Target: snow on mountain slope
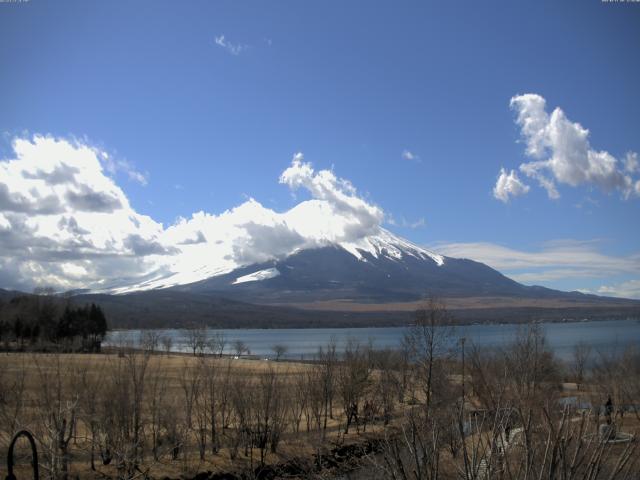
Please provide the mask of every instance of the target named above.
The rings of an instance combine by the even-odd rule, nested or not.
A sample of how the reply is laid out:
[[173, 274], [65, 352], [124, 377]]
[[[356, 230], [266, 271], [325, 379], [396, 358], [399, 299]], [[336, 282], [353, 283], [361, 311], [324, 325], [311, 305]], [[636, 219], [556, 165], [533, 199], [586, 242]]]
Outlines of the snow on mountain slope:
[[268, 269], [260, 270], [256, 272], [246, 275], [237, 278], [233, 283], [235, 285], [248, 282], [260, 281], [265, 280], [276, 277], [281, 273], [275, 268], [270, 268]]
[[312, 198], [300, 202], [288, 210], [278, 212], [266, 207], [251, 198], [240, 205], [219, 215], [197, 212], [188, 219], [182, 219], [162, 231], [157, 244], [170, 246], [170, 253], [153, 257], [157, 267], [142, 277], [100, 289], [107, 293], [124, 293], [185, 285], [228, 274], [240, 268], [284, 259], [298, 252], [330, 246], [339, 246], [359, 260], [365, 261], [368, 255], [374, 258], [384, 257], [397, 260], [409, 257], [431, 261], [443, 266], [444, 258], [396, 236], [382, 227], [384, 211], [358, 196], [356, 190], [347, 180], [335, 177], [329, 170], [314, 171], [309, 163], [302, 162], [302, 154], [296, 154], [290, 166], [281, 174], [280, 181], [294, 190], [305, 188]]
[[[165, 275], [161, 275], [133, 285], [111, 289], [109, 293], [117, 294], [185, 285], [228, 274], [234, 270], [254, 264], [258, 265], [270, 261], [280, 260], [304, 250], [333, 246], [341, 247], [359, 260], [366, 262], [366, 253], [377, 259], [383, 257], [399, 261], [411, 257], [422, 260], [430, 260], [440, 267], [446, 262], [444, 257], [416, 245], [379, 226], [376, 234], [349, 241], [339, 241], [340, 235], [334, 234], [341, 229], [329, 223], [315, 223], [306, 221], [309, 217], [297, 212], [283, 220], [263, 215], [261, 224], [252, 224], [255, 229], [261, 225], [272, 229], [279, 225], [287, 228], [305, 240], [300, 243], [292, 244], [287, 252], [283, 247], [282, 253], [269, 255], [254, 251], [247, 262], [238, 261], [232, 256], [239, 248], [232, 237], [226, 242], [218, 242], [209, 250], [210, 242], [200, 246], [192, 256], [184, 256], [171, 267], [173, 271]], [[237, 278], [232, 284], [265, 280], [278, 275], [278, 271], [272, 268], [260, 270]], [[312, 210], [324, 210], [324, 205], [313, 205]], [[298, 223], [299, 218], [306, 220]]]
[[[0, 211], [0, 263], [0, 288], [29, 290], [36, 286], [48, 286], [60, 291], [86, 290], [96, 293], [122, 293], [184, 285], [227, 274], [240, 268], [282, 260], [298, 252], [334, 245], [340, 246], [358, 259], [385, 257], [400, 259], [413, 256], [442, 262], [442, 258], [394, 236], [382, 228], [385, 218], [383, 209], [358, 193], [349, 180], [336, 176], [332, 169], [317, 170], [299, 153], [294, 154], [289, 166], [282, 171], [277, 181], [296, 195], [300, 193], [306, 198], [278, 211], [264, 206], [252, 198], [235, 207], [217, 214], [202, 210], [167, 225], [136, 210], [123, 190], [108, 173], [109, 155], [90, 145], [34, 135], [33, 139], [17, 139], [13, 144], [14, 154], [7, 160], [0, 160], [3, 184], [11, 201]], [[216, 182], [225, 178], [222, 170]]]
[[403, 259], [406, 255], [422, 259], [431, 259], [439, 266], [443, 265], [446, 258], [416, 245], [391, 233], [387, 229], [380, 228], [380, 234], [367, 237], [355, 242], [343, 242], [338, 244], [343, 248], [359, 259], [363, 258], [362, 253], [364, 252], [369, 253], [375, 257], [382, 256], [399, 260]]

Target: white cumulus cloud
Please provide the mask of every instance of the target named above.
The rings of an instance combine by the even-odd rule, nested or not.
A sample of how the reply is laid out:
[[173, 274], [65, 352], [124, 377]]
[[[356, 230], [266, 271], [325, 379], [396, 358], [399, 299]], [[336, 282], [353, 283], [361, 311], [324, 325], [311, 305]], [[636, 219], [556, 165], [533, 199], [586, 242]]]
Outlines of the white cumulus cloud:
[[[617, 190], [625, 198], [638, 193], [637, 182], [630, 176], [638, 170], [637, 154], [633, 152], [627, 153], [624, 159], [620, 160], [607, 151], [593, 149], [589, 140], [589, 131], [577, 122], [572, 122], [559, 107], [548, 113], [545, 98], [536, 94], [525, 94], [512, 97], [510, 105], [517, 115], [516, 122], [520, 129], [526, 147], [525, 152], [532, 160], [520, 165], [520, 171], [540, 184], [552, 199], [559, 198], [558, 183], [576, 187], [582, 185], [593, 185], [607, 193]], [[504, 201], [505, 196], [495, 196]]]
[[332, 171], [326, 170], [315, 172], [310, 163], [306, 163], [302, 153], [297, 153], [293, 158], [291, 166], [284, 171], [280, 177], [280, 183], [287, 184], [293, 191], [302, 187], [308, 190], [313, 198], [327, 203], [331, 209], [342, 221], [333, 240], [338, 241], [353, 241], [376, 232], [384, 217], [383, 211], [378, 207], [367, 202], [358, 196], [355, 187], [347, 180], [336, 177]]
[[624, 168], [626, 172], [631, 173], [635, 173], [640, 171], [640, 164], [638, 160], [638, 154], [635, 152], [627, 152], [624, 161]]
[[105, 153], [83, 143], [36, 135], [32, 139], [18, 138], [13, 141], [14, 158], [0, 160], [0, 287], [29, 288], [40, 284], [53, 285], [59, 288], [104, 287], [154, 273], [162, 268], [161, 264], [146, 257], [171, 255], [171, 247], [162, 243], [163, 226], [149, 217], [137, 213], [130, 205], [125, 193], [106, 173], [101, 160], [105, 158]]
[[368, 248], [367, 236], [378, 233], [384, 217], [383, 210], [361, 198], [352, 184], [329, 170], [315, 171], [299, 152], [280, 176], [280, 182], [293, 190], [304, 189], [312, 197], [281, 213], [267, 208], [251, 198], [240, 205], [217, 215], [200, 211], [167, 227], [134, 209], [123, 191], [110, 176], [106, 153], [82, 142], [37, 135], [31, 138], [14, 138], [12, 158], [0, 160], [0, 288], [31, 289], [37, 286], [52, 286], [59, 290], [82, 288], [97, 290], [125, 291], [131, 288], [152, 288], [197, 281], [249, 264], [272, 261], [300, 249], [341, 242], [349, 249]]
[[508, 202], [510, 198], [520, 196], [528, 193], [530, 187], [522, 182], [514, 170], [508, 172], [502, 167], [493, 190], [493, 194], [495, 198], [504, 202]]

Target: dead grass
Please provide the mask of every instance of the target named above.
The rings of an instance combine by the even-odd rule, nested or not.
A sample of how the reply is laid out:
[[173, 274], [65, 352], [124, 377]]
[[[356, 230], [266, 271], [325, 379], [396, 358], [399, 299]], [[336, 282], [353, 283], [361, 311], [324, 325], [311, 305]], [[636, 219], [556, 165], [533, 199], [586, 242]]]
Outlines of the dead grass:
[[[463, 297], [442, 298], [449, 309], [457, 310], [476, 309], [519, 308], [584, 308], [593, 307], [604, 308], [626, 306], [630, 305], [628, 301], [617, 301], [613, 299], [606, 301], [601, 299], [593, 300], [587, 298], [583, 300], [561, 299], [527, 298], [503, 297]], [[360, 303], [347, 299], [342, 300], [332, 300], [302, 303], [280, 304], [284, 306], [291, 306], [308, 310], [359, 312], [413, 312], [422, 307], [424, 302], [420, 301], [380, 303]]]
[[[39, 408], [36, 400], [41, 393], [42, 382], [55, 377], [58, 371], [62, 372], [61, 381], [64, 385], [74, 385], [81, 375], [97, 380], [113, 374], [119, 359], [118, 354], [70, 354], [4, 353], [0, 356], [0, 373], [5, 386], [15, 382], [21, 375], [25, 375], [25, 400], [20, 419], [21, 428], [38, 431]], [[255, 451], [246, 456], [243, 451], [233, 460], [229, 446], [223, 446], [217, 454], [213, 456], [208, 450], [205, 461], [201, 461], [195, 448], [195, 432], [190, 434], [189, 451], [172, 461], [166, 450], [158, 461], [153, 460], [148, 447], [142, 471], [156, 478], [185, 476], [202, 471], [238, 472], [258, 464], [259, 454]], [[321, 444], [330, 444], [338, 440], [349, 442], [358, 440], [355, 428], [346, 437], [342, 432], [343, 416], [336, 399], [332, 417], [327, 424], [327, 442], [321, 442], [319, 431], [306, 431], [306, 417], [302, 418], [299, 434], [287, 429], [276, 454], [268, 453], [268, 464], [276, 464], [295, 458], [310, 458]], [[197, 368], [202, 358], [179, 354], [155, 354], [150, 356], [147, 368], [146, 388], [148, 392], [156, 374], [161, 374], [167, 381], [165, 394], [168, 404], [181, 405], [184, 400], [184, 392], [181, 380], [189, 370]], [[234, 377], [243, 376], [250, 382], [257, 382], [261, 375], [274, 371], [286, 385], [293, 384], [293, 380], [314, 366], [308, 363], [208, 357], [207, 361], [212, 362], [220, 372], [230, 368]], [[117, 472], [114, 466], [101, 465], [97, 456], [97, 472], [92, 472], [89, 467], [90, 433], [86, 424], [79, 421], [71, 451], [70, 473], [81, 478], [109, 476], [116, 478]], [[6, 454], [9, 439], [3, 436], [0, 427], [0, 478], [6, 476]], [[25, 456], [16, 471], [30, 472], [28, 461]], [[26, 441], [17, 451], [27, 452]], [[368, 426], [368, 431], [373, 432], [381, 427]], [[184, 411], [177, 411], [179, 417], [184, 416]]]

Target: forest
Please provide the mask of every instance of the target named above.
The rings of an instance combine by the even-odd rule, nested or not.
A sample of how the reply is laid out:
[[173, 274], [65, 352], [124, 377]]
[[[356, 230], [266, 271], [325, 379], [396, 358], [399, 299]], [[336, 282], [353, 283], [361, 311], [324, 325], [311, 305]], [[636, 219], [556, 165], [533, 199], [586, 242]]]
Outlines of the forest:
[[101, 307], [95, 304], [76, 305], [68, 298], [57, 296], [50, 292], [39, 292], [33, 295], [17, 295], [4, 302], [0, 300], [0, 346], [5, 350], [23, 351], [28, 350], [34, 351], [89, 352], [100, 352], [101, 344], [108, 330], [107, 319]]

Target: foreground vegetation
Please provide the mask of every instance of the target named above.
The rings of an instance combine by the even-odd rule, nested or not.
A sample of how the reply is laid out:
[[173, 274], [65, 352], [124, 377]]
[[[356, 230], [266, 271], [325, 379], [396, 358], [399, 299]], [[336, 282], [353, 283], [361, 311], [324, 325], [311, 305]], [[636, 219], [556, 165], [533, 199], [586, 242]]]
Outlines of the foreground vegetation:
[[[158, 338], [148, 335], [137, 345], [120, 345], [115, 351], [98, 355], [9, 353], [0, 356], [0, 451], [3, 463], [10, 438], [23, 427], [31, 430], [37, 439], [42, 476], [57, 480], [76, 476], [119, 479], [181, 477], [215, 478], [216, 472], [229, 474], [225, 478], [269, 478], [286, 474], [312, 478], [335, 475], [337, 465], [354, 466], [349, 458], [337, 461], [336, 448], [349, 457], [366, 444], [360, 463], [364, 478], [431, 479], [597, 479], [639, 478], [640, 474], [639, 453], [634, 435], [640, 419], [640, 353], [634, 350], [607, 355], [579, 346], [571, 363], [561, 364], [546, 347], [543, 332], [534, 325], [524, 328], [502, 352], [476, 349], [471, 340], [460, 339], [455, 350], [449, 348], [455, 330], [441, 326], [451, 320], [443, 306], [431, 301], [417, 316], [416, 323], [399, 351], [380, 351], [352, 340], [340, 356], [332, 343], [319, 350], [314, 362], [305, 364], [224, 357], [213, 346], [209, 354], [194, 332], [193, 355], [158, 352]], [[560, 402], [570, 388], [574, 405]], [[21, 473], [28, 475], [28, 460], [21, 459]]]

